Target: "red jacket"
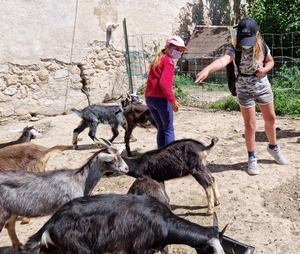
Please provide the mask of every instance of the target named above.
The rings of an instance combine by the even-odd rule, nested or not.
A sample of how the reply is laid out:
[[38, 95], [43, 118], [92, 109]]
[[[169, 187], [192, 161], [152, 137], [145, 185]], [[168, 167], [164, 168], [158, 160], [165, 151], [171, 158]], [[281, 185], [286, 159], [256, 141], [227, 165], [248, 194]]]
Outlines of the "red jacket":
[[173, 59], [166, 55], [164, 55], [161, 60], [160, 64], [155, 68], [151, 68], [148, 75], [147, 83], [145, 92], [145, 96], [148, 97], [161, 97], [165, 98], [171, 103], [175, 101], [176, 99], [172, 89], [174, 74], [175, 63], [174, 59]]

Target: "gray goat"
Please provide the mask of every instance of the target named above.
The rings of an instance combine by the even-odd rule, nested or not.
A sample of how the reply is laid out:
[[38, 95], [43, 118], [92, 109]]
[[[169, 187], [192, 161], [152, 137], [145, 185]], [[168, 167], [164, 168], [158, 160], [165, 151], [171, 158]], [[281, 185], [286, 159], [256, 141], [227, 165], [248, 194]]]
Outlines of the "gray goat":
[[30, 126], [26, 126], [25, 128], [18, 130], [10, 130], [11, 132], [18, 133], [22, 133], [20, 137], [16, 140], [0, 144], [0, 149], [5, 147], [17, 144], [30, 142], [31, 140], [36, 138], [36, 137], [41, 135], [39, 131], [33, 126], [32, 125]]
[[36, 252], [45, 254], [49, 253], [64, 254], [68, 253], [77, 254], [105, 253], [124, 254], [152, 254], [163, 249], [166, 246], [170, 244], [183, 244], [188, 245], [196, 249], [197, 253], [206, 254], [225, 254], [220, 242], [221, 243], [226, 227], [219, 233], [218, 226], [217, 217], [214, 216], [214, 226], [202, 226], [182, 218], [176, 215], [165, 205], [152, 196], [144, 195], [139, 196], [133, 195], [109, 194], [103, 194], [73, 199], [58, 210], [44, 225], [37, 233], [30, 237], [24, 247], [24, 253], [34, 253]]
[[22, 245], [18, 239], [15, 230], [15, 224], [17, 216], [38, 217], [52, 214], [60, 207], [67, 202], [77, 197], [89, 195], [97, 183], [100, 179], [104, 172], [120, 172], [127, 173], [128, 167], [121, 157], [120, 153], [123, 148], [118, 150], [106, 141], [100, 144], [106, 148], [93, 154], [88, 161], [88, 162], [78, 169], [64, 169], [42, 172], [34, 172], [22, 170], [4, 170], [0, 171], [0, 191], [1, 195], [0, 202], [0, 233], [4, 225], [7, 229], [12, 243], [16, 248], [20, 249]]
[[[89, 131], [88, 136], [96, 143], [100, 142], [99, 141], [96, 136], [97, 127], [99, 123], [110, 124], [113, 135], [109, 140], [112, 143], [119, 134], [118, 128], [120, 124], [126, 132], [127, 126], [126, 121], [123, 114], [120, 106], [116, 105], [89, 105], [80, 111], [73, 108], [70, 110], [75, 113], [82, 118], [82, 120], [77, 128], [73, 129], [73, 137], [72, 142], [74, 149], [79, 149], [77, 144], [78, 140], [78, 135], [88, 127], [89, 127]], [[139, 97], [135, 93], [131, 94], [132, 95], [127, 94], [127, 98], [121, 102], [122, 107], [126, 107], [131, 104], [140, 103]], [[133, 140], [137, 140], [132, 136], [130, 136]]]
[[99, 123], [109, 124], [114, 135], [109, 140], [111, 143], [119, 134], [118, 128], [120, 124], [126, 131], [126, 122], [121, 110], [120, 106], [116, 105], [92, 105], [86, 107], [81, 111], [72, 108], [71, 111], [75, 113], [82, 118], [82, 120], [77, 128], [73, 129], [73, 138], [72, 142], [74, 149], [79, 149], [77, 144], [78, 140], [78, 135], [88, 127], [89, 127], [89, 131], [88, 135], [97, 145], [100, 141], [96, 136], [97, 127]]

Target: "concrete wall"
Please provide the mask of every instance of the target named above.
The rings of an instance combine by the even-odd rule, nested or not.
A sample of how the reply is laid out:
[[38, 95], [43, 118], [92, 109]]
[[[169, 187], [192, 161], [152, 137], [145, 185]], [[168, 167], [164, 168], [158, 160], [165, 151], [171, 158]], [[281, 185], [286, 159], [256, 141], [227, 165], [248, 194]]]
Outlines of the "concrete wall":
[[[143, 59], [143, 72], [147, 71], [147, 63], [157, 47], [163, 47], [165, 39], [171, 34], [177, 34], [183, 37], [188, 37], [195, 25], [218, 22], [222, 25], [229, 25], [233, 22], [232, 17], [236, 17], [233, 2], [215, 1], [205, 1], [205, 6], [201, 1], [171, 0], [54, 0], [49, 1], [39, 0], [2, 0], [1, 4], [0, 27], [0, 121], [5, 121], [11, 118], [28, 118], [47, 115], [55, 115], [69, 112], [71, 107], [82, 108], [87, 105], [87, 98], [80, 90], [84, 85], [89, 92], [92, 103], [101, 103], [106, 99], [117, 99], [128, 91], [128, 77], [126, 70], [124, 53], [125, 49], [123, 21], [126, 20], [130, 49], [149, 53], [149, 59]], [[141, 76], [133, 78], [135, 87], [141, 86], [145, 79]], [[213, 12], [212, 7], [219, 8], [218, 12]]]

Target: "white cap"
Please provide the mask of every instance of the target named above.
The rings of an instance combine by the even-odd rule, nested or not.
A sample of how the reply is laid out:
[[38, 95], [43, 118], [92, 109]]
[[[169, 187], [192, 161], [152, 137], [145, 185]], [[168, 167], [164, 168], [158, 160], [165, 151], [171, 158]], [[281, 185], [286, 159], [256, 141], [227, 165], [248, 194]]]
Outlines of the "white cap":
[[178, 36], [172, 36], [168, 38], [166, 42], [166, 45], [172, 44], [176, 46], [184, 48], [184, 50], [188, 50], [188, 49], [185, 45], [184, 41]]

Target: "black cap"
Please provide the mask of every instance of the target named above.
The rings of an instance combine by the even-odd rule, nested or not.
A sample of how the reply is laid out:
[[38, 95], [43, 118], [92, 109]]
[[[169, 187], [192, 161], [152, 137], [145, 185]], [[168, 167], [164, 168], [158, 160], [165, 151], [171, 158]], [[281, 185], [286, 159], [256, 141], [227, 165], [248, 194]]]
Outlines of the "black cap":
[[255, 20], [251, 18], [248, 17], [241, 19], [238, 25], [237, 32], [237, 45], [242, 46], [253, 46], [256, 42], [256, 35], [258, 30], [258, 26]]

